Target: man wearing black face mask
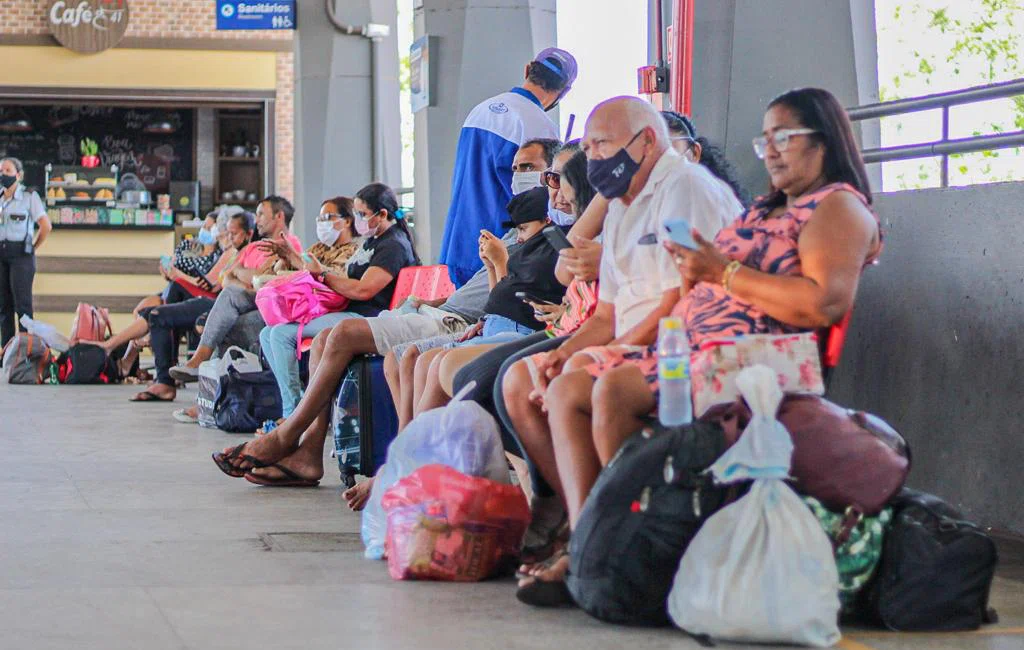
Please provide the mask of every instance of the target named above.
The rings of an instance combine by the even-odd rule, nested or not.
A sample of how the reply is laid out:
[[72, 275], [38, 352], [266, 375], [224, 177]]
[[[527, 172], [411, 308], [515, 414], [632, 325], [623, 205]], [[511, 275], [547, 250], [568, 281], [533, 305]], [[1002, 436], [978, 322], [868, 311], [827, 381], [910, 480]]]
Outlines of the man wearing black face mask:
[[501, 223], [509, 219], [505, 207], [511, 199], [512, 162], [518, 148], [527, 141], [538, 138], [558, 139], [558, 128], [545, 113], [555, 107], [569, 91], [577, 76], [577, 63], [571, 54], [558, 48], [547, 48], [525, 67], [523, 85], [483, 101], [471, 111], [461, 130], [452, 181], [452, 191], [440, 256], [441, 263], [447, 264], [453, 282], [458, 286], [465, 284], [482, 265], [477, 253], [477, 234], [482, 230], [499, 232]]
[[567, 341], [546, 359], [540, 373], [550, 380], [562, 373], [562, 365], [575, 353], [588, 347], [610, 344], [645, 346], [655, 342], [660, 318], [669, 315], [680, 296], [681, 279], [670, 254], [662, 244], [667, 236], [664, 223], [683, 218], [707, 240], [712, 241], [719, 230], [743, 211], [733, 193], [701, 165], [690, 162], [672, 149], [664, 120], [653, 106], [635, 97], [618, 97], [599, 104], [588, 118], [582, 146], [588, 157], [588, 180], [610, 203], [604, 224], [598, 307], [594, 315]]
[[32, 289], [35, 271], [35, 252], [47, 237], [52, 228], [45, 208], [38, 194], [24, 187], [21, 183], [24, 173], [22, 164], [17, 158], [5, 157], [0, 160], [0, 346], [5, 346], [14, 335], [17, 328], [23, 330], [19, 321], [22, 315], [33, 316]]

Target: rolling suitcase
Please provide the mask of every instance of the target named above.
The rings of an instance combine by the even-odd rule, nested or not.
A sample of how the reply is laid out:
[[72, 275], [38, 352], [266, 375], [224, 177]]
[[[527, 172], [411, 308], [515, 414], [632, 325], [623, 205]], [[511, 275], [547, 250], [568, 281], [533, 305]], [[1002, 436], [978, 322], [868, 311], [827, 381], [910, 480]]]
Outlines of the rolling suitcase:
[[335, 452], [338, 462], [342, 482], [349, 487], [355, 485], [355, 475], [373, 476], [386, 459], [387, 447], [397, 434], [398, 420], [393, 401], [384, 376], [383, 356], [362, 356], [357, 358], [348, 366], [335, 400], [331, 421], [331, 427], [335, 442]]

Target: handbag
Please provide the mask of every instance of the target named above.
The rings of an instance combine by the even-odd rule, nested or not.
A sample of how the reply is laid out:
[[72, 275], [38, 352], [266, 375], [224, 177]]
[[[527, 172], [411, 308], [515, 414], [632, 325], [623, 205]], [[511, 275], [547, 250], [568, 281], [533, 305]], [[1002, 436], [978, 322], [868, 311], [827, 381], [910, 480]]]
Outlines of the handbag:
[[[778, 412], [778, 419], [790, 433], [794, 446], [791, 469], [795, 489], [800, 493], [815, 497], [827, 507], [848, 515], [843, 527], [847, 536], [863, 515], [877, 515], [902, 488], [910, 470], [911, 460], [910, 449], [903, 437], [882, 419], [868, 413], [846, 409], [816, 395], [785, 395]], [[751, 418], [750, 407], [741, 399], [731, 404], [716, 406], [702, 416], [700, 420], [717, 423], [725, 429], [727, 439], [736, 439]], [[840, 535], [839, 544], [847, 539]]]
[[257, 292], [255, 300], [258, 309], [268, 326], [290, 323], [298, 323], [296, 353], [297, 357], [301, 357], [301, 349], [302, 333], [304, 325], [319, 317], [329, 313], [342, 311], [348, 306], [349, 300], [315, 279], [309, 272], [304, 270], [290, 275], [278, 278], [267, 283]]
[[703, 342], [691, 355], [690, 371], [694, 413], [699, 416], [717, 404], [734, 402], [740, 395], [735, 380], [741, 370], [756, 365], [765, 365], [777, 373], [780, 388], [786, 393], [801, 393], [821, 395], [825, 392], [817, 333], [812, 332], [772, 335], [753, 335], [715, 339]]
[[112, 327], [109, 318], [109, 311], [104, 308], [98, 308], [83, 302], [79, 302], [77, 307], [69, 338], [73, 341], [103, 341], [113, 335]]

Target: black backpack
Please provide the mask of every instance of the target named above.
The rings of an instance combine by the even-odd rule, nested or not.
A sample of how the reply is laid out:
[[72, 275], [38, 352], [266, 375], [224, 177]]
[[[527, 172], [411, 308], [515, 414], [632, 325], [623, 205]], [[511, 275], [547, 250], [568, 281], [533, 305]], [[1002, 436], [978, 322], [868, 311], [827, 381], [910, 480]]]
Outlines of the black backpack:
[[217, 427], [224, 431], [236, 433], [253, 433], [267, 420], [276, 420], [282, 416], [282, 402], [279, 389], [273, 371], [241, 373], [230, 366], [226, 375], [221, 377], [219, 390], [214, 402], [214, 416]]
[[85, 343], [80, 343], [70, 347], [67, 351], [61, 354], [57, 361], [60, 382], [66, 384], [105, 384], [116, 383], [120, 381], [118, 364], [112, 355], [108, 355], [104, 349], [96, 345]]
[[714, 486], [710, 476], [701, 473], [724, 452], [726, 446], [722, 430], [715, 424], [699, 422], [690, 425], [668, 428], [654, 426], [632, 435], [600, 474], [584, 505], [570, 542], [570, 568], [566, 583], [576, 603], [592, 616], [607, 622], [640, 625], [668, 625], [667, 601], [681, 557], [703, 522], [726, 503], [731, 488]]
[[988, 608], [989, 594], [997, 562], [997, 550], [994, 542], [976, 525], [964, 520], [961, 513], [937, 497], [905, 488], [892, 502], [894, 517], [884, 543], [882, 557], [873, 582], [863, 591], [862, 612], [864, 618], [894, 631], [945, 631], [978, 629], [983, 623], [996, 623], [996, 612]]

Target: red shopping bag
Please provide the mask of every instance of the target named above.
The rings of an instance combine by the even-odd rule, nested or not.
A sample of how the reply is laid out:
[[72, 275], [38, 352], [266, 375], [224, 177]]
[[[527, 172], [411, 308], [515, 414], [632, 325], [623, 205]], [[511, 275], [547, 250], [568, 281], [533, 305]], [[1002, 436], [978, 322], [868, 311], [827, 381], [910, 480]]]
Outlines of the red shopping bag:
[[476, 581], [490, 577], [507, 561], [511, 561], [518, 555], [522, 539], [530, 520], [529, 507], [521, 488], [483, 478], [465, 475], [446, 465], [426, 465], [399, 481], [383, 495], [382, 504], [387, 516], [386, 552], [390, 576], [395, 579], [420, 579], [454, 581]]

